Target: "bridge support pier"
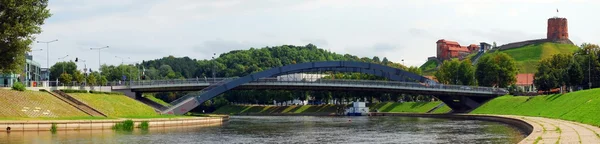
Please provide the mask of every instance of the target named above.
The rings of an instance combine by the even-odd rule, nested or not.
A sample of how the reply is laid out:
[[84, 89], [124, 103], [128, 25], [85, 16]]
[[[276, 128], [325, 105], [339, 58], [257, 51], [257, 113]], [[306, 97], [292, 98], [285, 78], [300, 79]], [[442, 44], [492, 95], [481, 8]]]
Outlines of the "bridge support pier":
[[453, 110], [452, 112], [455, 113], [467, 113], [477, 108], [486, 102], [494, 98], [492, 97], [488, 97], [458, 96], [447, 95], [443, 96], [435, 96], [443, 102]]

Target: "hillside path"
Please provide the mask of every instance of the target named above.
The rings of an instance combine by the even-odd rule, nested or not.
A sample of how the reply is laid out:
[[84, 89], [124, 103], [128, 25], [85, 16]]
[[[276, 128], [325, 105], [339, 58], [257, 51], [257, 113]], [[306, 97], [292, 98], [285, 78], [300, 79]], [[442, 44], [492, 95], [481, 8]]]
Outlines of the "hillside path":
[[569, 121], [555, 119], [536, 117], [521, 116], [507, 115], [492, 115], [495, 116], [504, 117], [517, 119], [522, 120], [528, 123], [533, 126], [533, 132], [523, 140], [519, 143], [524, 144], [530, 144], [534, 143], [543, 144], [553, 144], [557, 143], [566, 144], [575, 144], [580, 143], [584, 144], [591, 143], [600, 143], [600, 128], [593, 126], [585, 124]]

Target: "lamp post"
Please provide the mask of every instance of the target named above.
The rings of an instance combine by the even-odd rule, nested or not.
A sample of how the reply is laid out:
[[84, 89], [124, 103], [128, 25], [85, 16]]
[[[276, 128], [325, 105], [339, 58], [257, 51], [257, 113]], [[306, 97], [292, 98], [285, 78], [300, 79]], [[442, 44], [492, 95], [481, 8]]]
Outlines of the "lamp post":
[[47, 67], [46, 80], [49, 81], [50, 68], [49, 63], [49, 45], [50, 43], [58, 41], [58, 39], [54, 39], [56, 40], [46, 41], [37, 41], [37, 43], [45, 43], [47, 47], [46, 46], [47, 56]]
[[[66, 55], [66, 56], [58, 58], [58, 60], [63, 60], [69, 56], [70, 55]], [[62, 72], [65, 73], [64, 69], [65, 67], [65, 65], [63, 65], [62, 68]]]
[[[29, 79], [30, 75], [29, 77], [30, 74], [29, 69], [30, 69], [27, 63], [27, 57], [26, 60], [24, 70], [24, 81], [22, 81], [26, 83], [23, 83], [27, 86], [29, 85], [29, 81], [30, 77]], [[36, 51], [41, 51], [44, 49], [38, 49], [34, 50], [31, 50], [31, 52]]]
[[124, 62], [124, 59], [130, 59], [130, 57], [123, 57], [115, 56], [115, 58], [120, 58], [122, 62], [121, 61], [121, 66]]
[[101, 55], [100, 57], [101, 51], [102, 49], [106, 49], [110, 47], [108, 46], [103, 46], [105, 47], [91, 48], [89, 49], [92, 50], [98, 50], [99, 58], [98, 56], [98, 61], [99, 65], [98, 69], [101, 73], [100, 69], [101, 71], [100, 67], [101, 69]]

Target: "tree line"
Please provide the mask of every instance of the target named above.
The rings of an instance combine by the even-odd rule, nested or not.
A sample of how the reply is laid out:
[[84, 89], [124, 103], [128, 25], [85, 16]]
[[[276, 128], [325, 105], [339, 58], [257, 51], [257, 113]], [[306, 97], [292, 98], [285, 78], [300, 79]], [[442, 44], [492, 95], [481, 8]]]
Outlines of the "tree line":
[[590, 88], [596, 88], [600, 86], [600, 48], [597, 44], [583, 43], [579, 50], [572, 54], [569, 53], [553, 55], [551, 58], [543, 59], [538, 67], [538, 71], [534, 74], [534, 84], [540, 91], [550, 91], [557, 88], [564, 88], [568, 90]]

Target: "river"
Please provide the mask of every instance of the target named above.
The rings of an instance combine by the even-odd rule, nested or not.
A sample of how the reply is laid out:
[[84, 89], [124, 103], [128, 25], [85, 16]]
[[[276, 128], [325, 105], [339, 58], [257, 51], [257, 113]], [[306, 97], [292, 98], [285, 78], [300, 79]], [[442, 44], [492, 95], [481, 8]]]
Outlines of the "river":
[[112, 130], [103, 130], [59, 131], [53, 134], [49, 131], [33, 132], [13, 132], [0, 134], [0, 143], [204, 143], [339, 143], [516, 143], [523, 139], [525, 135], [512, 126], [494, 122], [470, 120], [456, 120], [429, 118], [401, 117], [326, 117], [304, 116], [232, 116], [229, 121], [221, 125], [168, 128], [154, 128], [146, 131], [138, 130], [131, 132], [116, 132]]

